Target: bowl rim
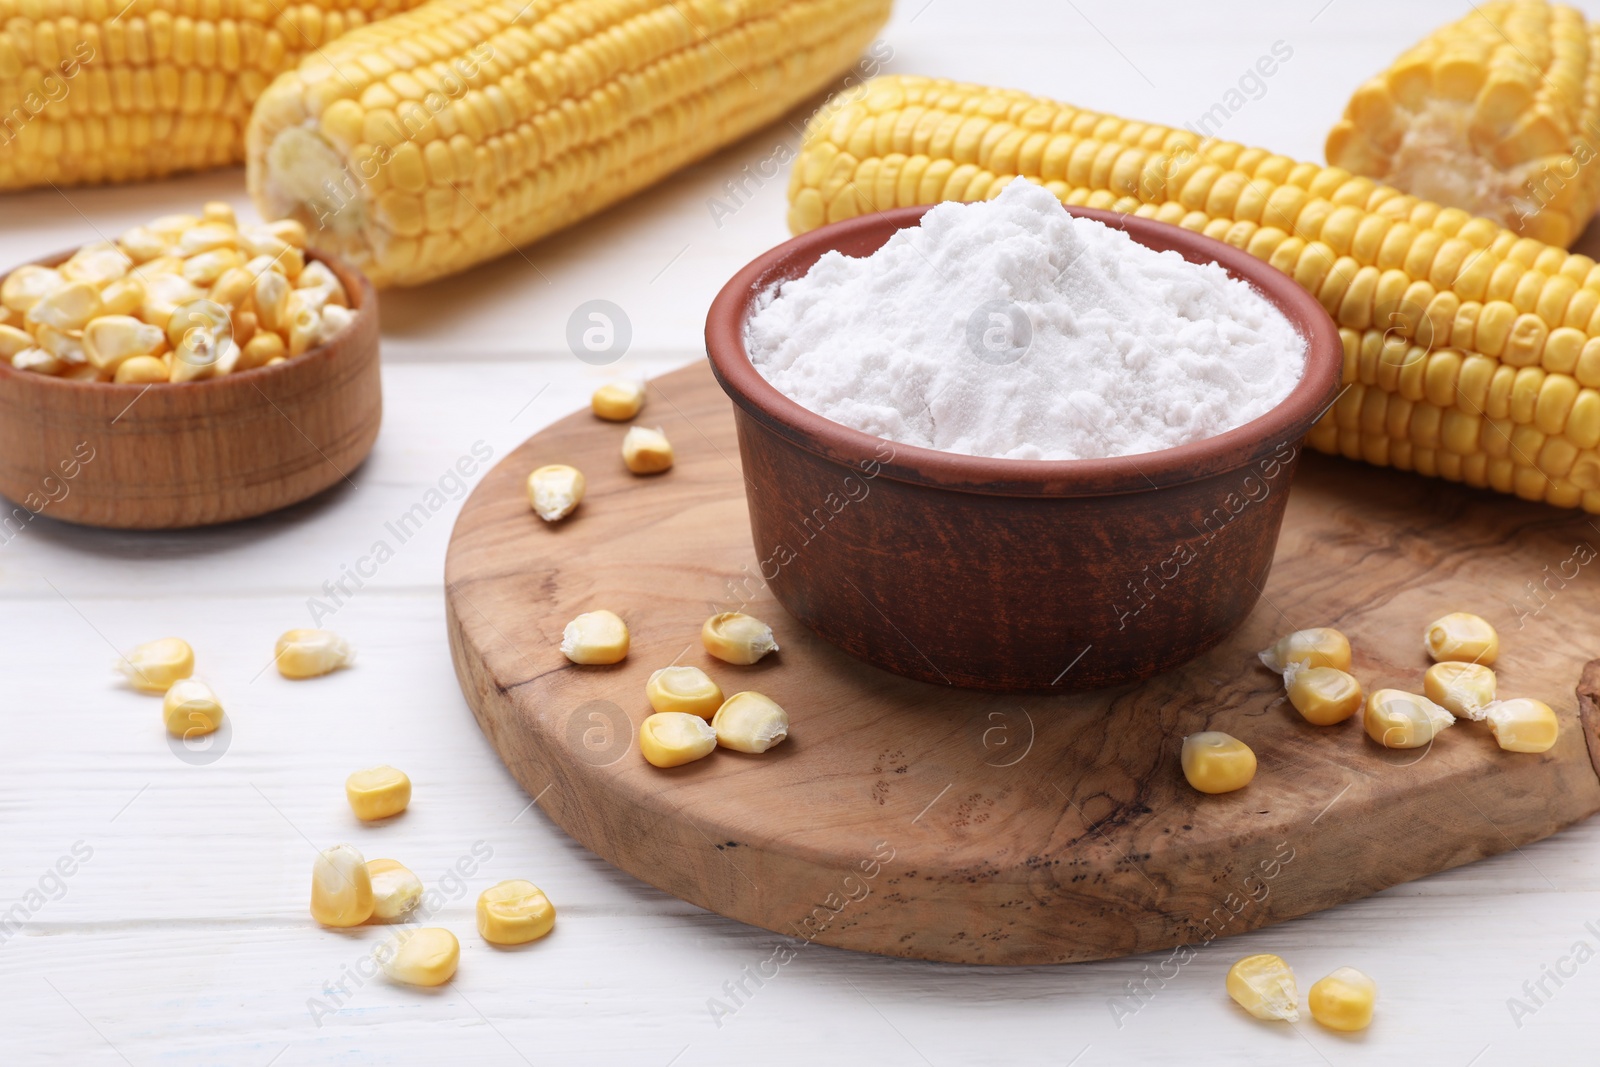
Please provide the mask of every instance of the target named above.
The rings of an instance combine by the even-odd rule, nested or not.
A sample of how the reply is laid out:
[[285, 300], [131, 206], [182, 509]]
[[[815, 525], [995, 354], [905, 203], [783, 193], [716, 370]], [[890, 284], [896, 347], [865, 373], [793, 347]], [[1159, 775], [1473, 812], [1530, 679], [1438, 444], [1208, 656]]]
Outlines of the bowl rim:
[[[254, 385], [271, 376], [291, 373], [301, 365], [310, 366], [309, 357], [325, 355], [327, 350], [336, 351], [345, 333], [357, 328], [353, 320], [341, 334], [277, 365], [256, 367], [248, 370], [181, 383], [185, 395], [202, 396], [225, 389]], [[31, 388], [50, 388], [98, 391], [106, 396], [141, 394], [160, 385], [172, 385], [176, 383], [149, 383], [85, 381], [17, 369], [7, 360], [0, 358], [0, 383], [19, 383]], [[336, 275], [345, 289], [357, 319], [374, 313], [377, 307], [376, 289], [366, 275], [339, 257], [307, 248], [300, 250], [307, 261], [321, 261]], [[21, 267], [33, 265], [51, 267], [60, 266], [84, 245], [14, 265], [0, 272], [0, 283]]]
[[800, 276], [828, 250], [880, 247], [897, 230], [914, 225], [935, 205], [917, 205], [859, 216], [795, 236], [748, 263], [721, 289], [710, 308], [706, 325], [706, 349], [717, 382], [742, 411], [793, 445], [826, 460], [911, 484], [987, 495], [1072, 497], [1126, 494], [1190, 483], [1243, 467], [1287, 444], [1297, 445], [1339, 396], [1344, 356], [1338, 327], [1314, 296], [1285, 273], [1231, 245], [1169, 223], [1111, 211], [1064, 204], [1069, 213], [1121, 229], [1141, 244], [1177, 251], [1192, 262], [1214, 262], [1247, 283], [1287, 317], [1306, 342], [1306, 364], [1300, 380], [1282, 402], [1256, 419], [1217, 435], [1164, 450], [1102, 459], [1037, 460], [978, 457], [895, 442], [832, 421], [784, 395], [757, 371], [744, 348], [744, 328], [756, 298], [774, 283]]

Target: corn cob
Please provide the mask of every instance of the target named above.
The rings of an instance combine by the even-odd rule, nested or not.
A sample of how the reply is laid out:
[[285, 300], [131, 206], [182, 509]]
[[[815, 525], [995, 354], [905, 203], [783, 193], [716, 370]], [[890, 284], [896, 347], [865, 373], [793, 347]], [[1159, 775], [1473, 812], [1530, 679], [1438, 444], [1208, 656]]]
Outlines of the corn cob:
[[131, 181], [242, 161], [244, 132], [251, 105], [274, 77], [297, 64], [301, 57], [358, 25], [408, 8], [421, 0], [311, 0], [294, 4], [241, 0], [0, 0], [0, 191], [32, 186]]
[[1546, 242], [1567, 248], [1576, 240], [1600, 204], [1600, 167], [1591, 166], [1600, 134], [1600, 25], [1590, 27], [1580, 11], [1535, 0], [1500, 0], [1475, 6], [1473, 13], [1437, 31], [1401, 56], [1387, 71], [1361, 85], [1327, 139], [1328, 162], [1446, 206], [1459, 207]]
[[1334, 167], [1322, 167], [1180, 130], [1117, 118], [1014, 92], [915, 77], [887, 76], [865, 83], [859, 98], [820, 113], [806, 132], [791, 178], [789, 224], [795, 233], [871, 211], [915, 204], [991, 198], [1018, 174], [1042, 184], [1066, 203], [1130, 213], [1204, 232], [1270, 262], [1315, 294], [1342, 327], [1345, 393], [1307, 438], [1319, 450], [1600, 513], [1600, 270], [1593, 260], [1516, 234], [1458, 208], [1445, 208]]
[[347, 257], [380, 285], [421, 283], [490, 259], [598, 211], [775, 118], [844, 71], [887, 18], [891, 0], [616, 0], [570, 4], [550, 0], [433, 0], [412, 12], [348, 35], [273, 83], [256, 106], [249, 132], [249, 183], [262, 214], [304, 222], [314, 247]]

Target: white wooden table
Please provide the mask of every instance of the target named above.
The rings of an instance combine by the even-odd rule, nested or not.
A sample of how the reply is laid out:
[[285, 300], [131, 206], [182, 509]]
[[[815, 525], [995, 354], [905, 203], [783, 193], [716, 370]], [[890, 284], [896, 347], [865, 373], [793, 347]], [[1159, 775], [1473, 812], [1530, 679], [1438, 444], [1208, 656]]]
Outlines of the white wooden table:
[[[1577, 965], [1600, 949], [1600, 823], [1332, 911], [1217, 944], [1162, 984], [1155, 956], [1087, 965], [1000, 971], [898, 961], [811, 947], [737, 1004], [725, 986], [771, 955], [776, 936], [701, 911], [613, 870], [556, 829], [501, 767], [459, 694], [444, 640], [442, 558], [459, 500], [451, 500], [326, 622], [359, 646], [359, 667], [313, 683], [292, 684], [266, 669], [277, 633], [311, 623], [308, 605], [480, 441], [500, 457], [528, 435], [582, 404], [603, 373], [570, 355], [563, 334], [573, 308], [597, 297], [624, 307], [635, 335], [623, 368], [653, 375], [701, 357], [702, 316], [715, 290], [741, 264], [784, 237], [784, 174], [718, 224], [707, 202], [795, 133], [785, 124], [758, 134], [597, 220], [460, 277], [383, 300], [386, 420], [374, 453], [348, 486], [277, 516], [212, 531], [136, 535], [78, 529], [41, 518], [1, 549], [0, 923], [0, 992], [0, 1064], [77, 1064], [748, 1064], [1391, 1063], [1469, 1065], [1591, 1062], [1600, 964]], [[1279, 40], [1294, 54], [1218, 132], [1312, 160], [1352, 87], [1433, 26], [1470, 9], [1447, 0], [1250, 0], [1129, 4], [1111, 0], [905, 0], [884, 37], [895, 53], [888, 68], [1014, 86], [1173, 125], [1199, 119]], [[424, 992], [351, 976], [385, 931], [317, 929], [305, 910], [314, 849], [342, 841], [405, 862], [442, 894], [436, 921], [462, 936], [461, 972], [449, 987]], [[0, 263], [13, 263], [218, 196], [246, 208], [241, 171], [232, 170], [157, 184], [0, 197]], [[1260, 950], [1285, 954], [1307, 982], [1344, 963], [1373, 973], [1382, 988], [1379, 1019], [1364, 1036], [1254, 1022], [1228, 1003], [1221, 979], [1233, 958]], [[214, 764], [191, 766], [168, 749], [153, 699], [115, 687], [108, 671], [114, 651], [166, 633], [186, 636], [227, 704], [234, 734]], [[490, 949], [473, 932], [473, 900], [484, 885], [510, 876], [534, 879], [560, 908], [556, 933], [524, 951]], [[406, 768], [416, 785], [413, 809], [393, 826], [360, 827], [342, 799], [346, 773], [381, 761]], [[1557, 965], [1534, 1012], [1515, 1020], [1507, 1003]], [[1126, 996], [1131, 982], [1152, 991], [1143, 1004]], [[738, 1008], [715, 1021], [710, 997]], [[1407, 832], [1375, 823], [1374, 840]]]

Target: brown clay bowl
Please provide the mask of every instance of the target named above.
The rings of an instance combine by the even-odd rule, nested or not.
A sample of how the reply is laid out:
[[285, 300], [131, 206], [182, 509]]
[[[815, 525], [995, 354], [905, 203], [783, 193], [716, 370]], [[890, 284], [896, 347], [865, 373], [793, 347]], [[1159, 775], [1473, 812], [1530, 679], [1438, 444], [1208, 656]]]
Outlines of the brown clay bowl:
[[[332, 341], [278, 365], [185, 384], [144, 385], [70, 381], [16, 369], [0, 360], [0, 491], [12, 504], [0, 514], [0, 544], [16, 536], [36, 514], [101, 528], [158, 529], [201, 526], [257, 516], [300, 502], [343, 480], [365, 459], [377, 437], [381, 414], [377, 298], [368, 279], [337, 259], [308, 252], [306, 258], [321, 260], [341, 279], [356, 315], [351, 325]], [[70, 252], [37, 261], [51, 267], [68, 258]]]
[[1308, 342], [1307, 371], [1289, 397], [1272, 412], [1224, 434], [1168, 450], [1101, 460], [1038, 461], [979, 458], [892, 443], [823, 418], [781, 394], [754, 369], [743, 346], [743, 331], [755, 297], [775, 283], [802, 275], [830, 248], [854, 257], [873, 253], [899, 228], [917, 224], [926, 206], [851, 219], [795, 238], [750, 263], [721, 290], [709, 313], [706, 344], [715, 376], [734, 403], [754, 544], [762, 578], [788, 611], [828, 642], [879, 668], [924, 681], [987, 690], [1044, 691], [1105, 687], [1134, 681], [1187, 662], [1220, 642], [1249, 615], [1268, 576], [1302, 437], [1337, 396], [1343, 355], [1336, 326], [1314, 298], [1287, 276], [1238, 249], [1175, 226], [1091, 209], [1068, 210], [1123, 229], [1146, 247], [1176, 251], [1192, 262], [1214, 262], [1253, 285], [1291, 320]]

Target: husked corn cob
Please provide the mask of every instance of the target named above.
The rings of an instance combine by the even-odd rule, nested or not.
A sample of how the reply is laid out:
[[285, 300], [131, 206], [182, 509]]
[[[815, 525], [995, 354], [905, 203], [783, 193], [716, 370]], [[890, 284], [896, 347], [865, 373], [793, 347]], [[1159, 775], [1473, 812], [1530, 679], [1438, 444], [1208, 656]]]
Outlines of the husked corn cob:
[[789, 222], [795, 233], [868, 212], [915, 204], [991, 198], [1019, 174], [1043, 185], [1065, 202], [1167, 221], [1230, 243], [1283, 270], [1312, 292], [1339, 323], [1345, 351], [1344, 394], [1307, 437], [1318, 450], [1600, 513], [1600, 271], [1594, 260], [1517, 234], [1458, 208], [1445, 208], [1336, 167], [1322, 167], [1180, 130], [1126, 120], [1015, 92], [916, 77], [886, 76], [867, 82], [857, 99], [823, 111], [809, 126], [791, 176]]
[[1462, 208], [1545, 242], [1566, 247], [1578, 237], [1600, 203], [1600, 169], [1593, 166], [1600, 129], [1600, 26], [1590, 27], [1581, 11], [1536, 0], [1499, 0], [1474, 6], [1471, 14], [1435, 32], [1399, 57], [1387, 71], [1361, 85], [1326, 140], [1328, 162], [1446, 206]]
[[303, 0], [297, 3], [175, 3], [162, 0], [0, 0], [0, 191], [38, 185], [131, 181], [238, 162], [244, 158], [244, 130], [252, 104], [274, 77], [350, 29], [409, 8], [421, 0]]
[[339, 250], [379, 284], [418, 284], [499, 256], [600, 210], [775, 118], [844, 71], [887, 18], [891, 0], [589, 0], [432, 0], [415, 10], [344, 36], [275, 82], [256, 104], [248, 136], [250, 189], [265, 216], [304, 221], [317, 249]]

